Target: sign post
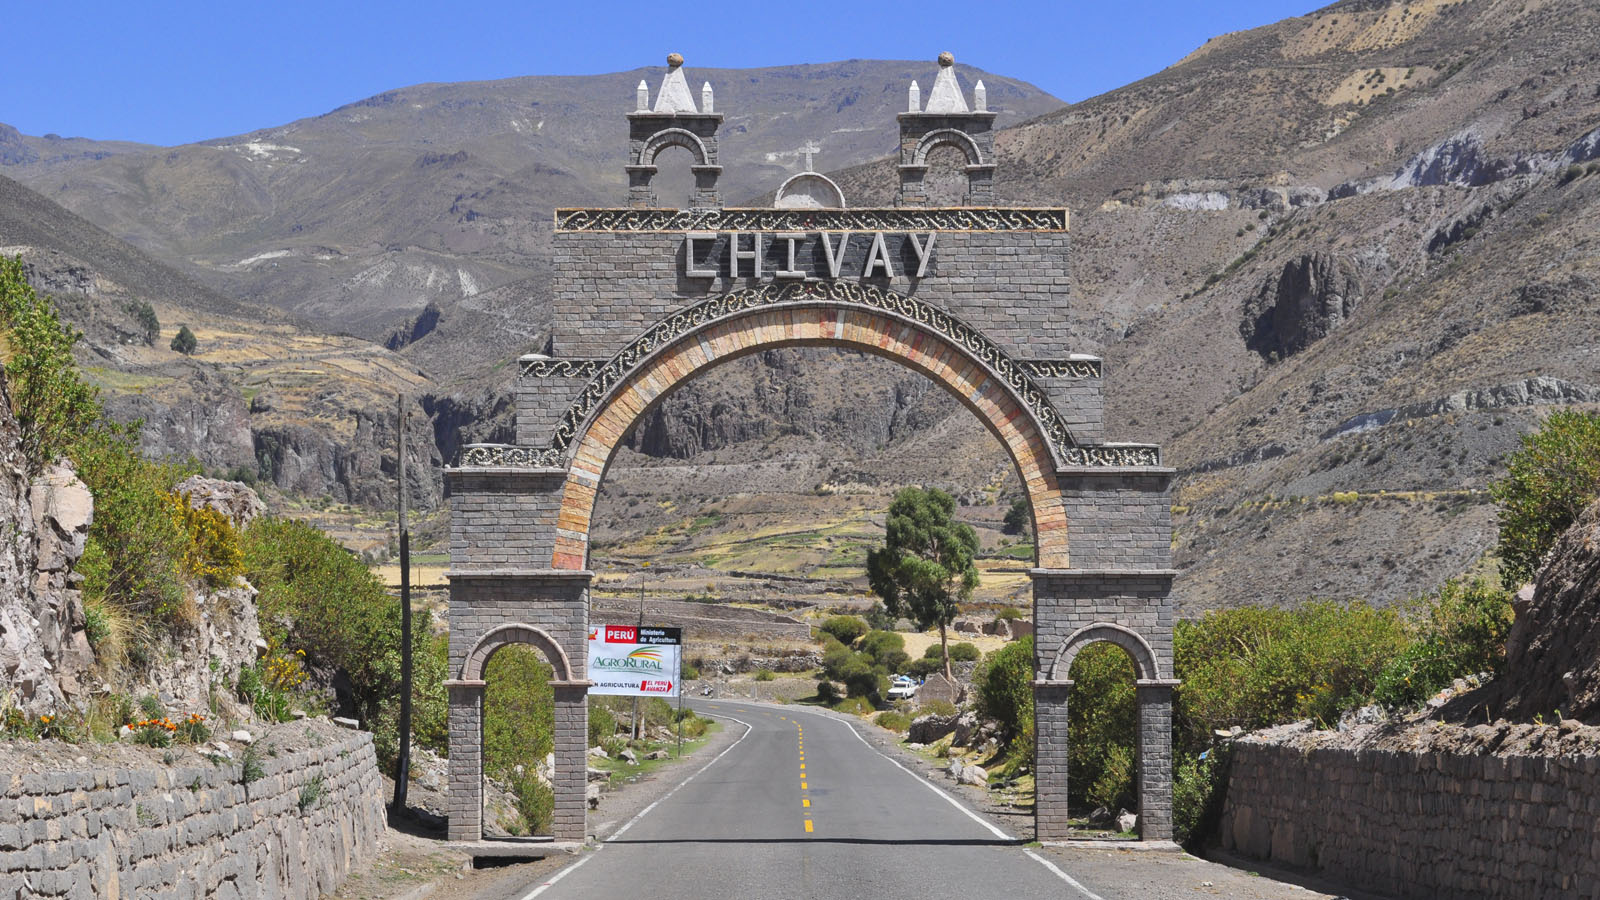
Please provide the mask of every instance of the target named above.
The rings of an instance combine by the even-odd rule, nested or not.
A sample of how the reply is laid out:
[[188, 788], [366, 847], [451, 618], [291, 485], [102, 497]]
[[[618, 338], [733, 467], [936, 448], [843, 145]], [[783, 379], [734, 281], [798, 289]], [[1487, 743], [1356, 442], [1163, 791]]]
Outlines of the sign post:
[[680, 696], [682, 628], [672, 627], [604, 625], [591, 627], [588, 637], [588, 673], [593, 685], [590, 694], [666, 698]]

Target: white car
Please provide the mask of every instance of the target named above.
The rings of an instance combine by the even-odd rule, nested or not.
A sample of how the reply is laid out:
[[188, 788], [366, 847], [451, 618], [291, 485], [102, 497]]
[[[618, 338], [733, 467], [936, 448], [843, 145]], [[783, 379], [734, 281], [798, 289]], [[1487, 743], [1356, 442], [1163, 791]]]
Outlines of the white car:
[[895, 676], [886, 698], [891, 701], [912, 699], [917, 691], [917, 684], [907, 676]]

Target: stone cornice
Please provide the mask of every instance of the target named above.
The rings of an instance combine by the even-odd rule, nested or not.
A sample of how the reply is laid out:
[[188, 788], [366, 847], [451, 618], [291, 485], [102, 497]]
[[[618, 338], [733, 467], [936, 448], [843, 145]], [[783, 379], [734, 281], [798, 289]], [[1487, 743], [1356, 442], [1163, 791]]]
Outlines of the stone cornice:
[[1063, 232], [1069, 230], [1070, 214], [1065, 208], [951, 207], [945, 208], [820, 209], [687, 209], [573, 208], [555, 210], [555, 230], [560, 233], [599, 232], [639, 233], [644, 232], [728, 231], [771, 232], [820, 232], [884, 231], [903, 232]]

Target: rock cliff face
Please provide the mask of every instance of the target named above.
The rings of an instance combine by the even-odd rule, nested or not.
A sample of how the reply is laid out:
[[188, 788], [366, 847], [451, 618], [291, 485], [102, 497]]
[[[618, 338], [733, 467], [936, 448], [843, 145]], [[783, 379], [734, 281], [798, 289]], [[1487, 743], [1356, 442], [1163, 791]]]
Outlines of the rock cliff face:
[[1240, 329], [1247, 347], [1264, 357], [1282, 358], [1299, 351], [1333, 331], [1353, 315], [1361, 300], [1361, 285], [1352, 265], [1325, 252], [1315, 252], [1293, 259], [1266, 281], [1245, 310], [1246, 318]]
[[7, 701], [31, 715], [51, 710], [84, 691], [82, 679], [94, 660], [85, 633], [85, 618], [77, 577], [71, 570], [83, 551], [94, 508], [89, 491], [68, 465], [53, 465], [38, 474], [31, 473], [20, 448], [20, 436], [4, 377], [0, 376], [0, 672]]
[[1561, 538], [1539, 574], [1530, 596], [1519, 594], [1516, 621], [1507, 642], [1507, 659], [1503, 673], [1483, 691], [1482, 700], [1499, 716], [1520, 722], [1538, 715], [1551, 718], [1558, 708], [1566, 718], [1600, 725], [1600, 500], [1590, 505]]

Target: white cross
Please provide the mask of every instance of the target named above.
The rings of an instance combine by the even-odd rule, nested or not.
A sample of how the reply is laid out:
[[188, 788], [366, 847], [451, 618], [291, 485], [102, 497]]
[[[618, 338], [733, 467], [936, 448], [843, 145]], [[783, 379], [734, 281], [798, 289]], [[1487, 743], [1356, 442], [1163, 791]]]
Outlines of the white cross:
[[805, 156], [805, 164], [807, 172], [814, 171], [813, 162], [813, 154], [819, 152], [822, 148], [818, 146], [813, 142], [809, 141], [799, 149]]

